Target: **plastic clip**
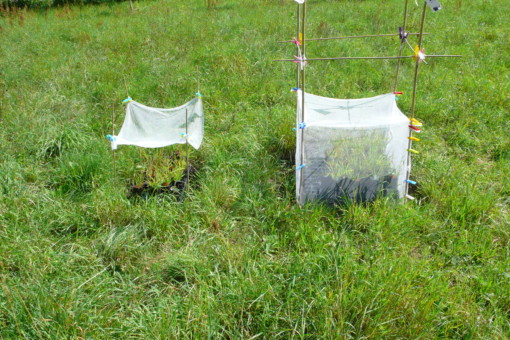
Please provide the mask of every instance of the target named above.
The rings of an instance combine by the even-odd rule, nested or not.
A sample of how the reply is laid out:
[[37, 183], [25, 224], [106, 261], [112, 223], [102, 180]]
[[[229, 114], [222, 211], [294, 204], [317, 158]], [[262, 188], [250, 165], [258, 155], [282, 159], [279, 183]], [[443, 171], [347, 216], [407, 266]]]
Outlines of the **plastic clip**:
[[305, 168], [306, 164], [302, 164], [296, 167], [296, 171], [301, 170], [304, 166]]
[[407, 149], [408, 152], [416, 154], [420, 154], [418, 153], [420, 152], [414, 149]]
[[395, 91], [394, 93], [393, 91], [393, 94], [398, 95], [403, 95], [403, 92], [399, 91]]
[[426, 56], [424, 52], [424, 48], [421, 49], [421, 51], [419, 46], [415, 46], [414, 50], [414, 54], [413, 58], [416, 60], [418, 60], [418, 63], [425, 62], [425, 60]]
[[412, 201], [416, 200], [414, 199], [416, 198], [410, 195], [406, 195], [406, 198]]
[[198, 93], [197, 91], [196, 96], [201, 98], [202, 96], [202, 95], [199, 91]]
[[189, 135], [185, 133], [181, 132], [183, 133], [180, 133], [181, 137], [187, 139], [189, 138]]
[[291, 42], [296, 45], [299, 46], [301, 45], [301, 43], [298, 39], [297, 40], [294, 36]]
[[419, 142], [420, 140], [420, 139], [412, 136], [407, 138], [412, 141]]
[[128, 103], [132, 101], [132, 98], [128, 96], [127, 98], [122, 101], [122, 103]]
[[419, 128], [412, 125], [409, 125], [409, 128], [413, 130], [418, 133], [422, 132], [421, 131]]
[[291, 92], [296, 92], [300, 89], [299, 88], [293, 87], [291, 90]]
[[299, 130], [300, 129], [304, 129], [306, 127], [306, 123], [305, 122], [302, 122], [298, 123]]
[[302, 70], [303, 70], [307, 63], [306, 61], [306, 57], [304, 55], [302, 56], [295, 56], [295, 58], [292, 62], [300, 65], [301, 69]]
[[298, 63], [306, 63], [306, 59], [305, 57], [295, 56], [294, 57], [295, 59], [291, 62]]
[[117, 148], [116, 136], [110, 135], [109, 134], [106, 136], [109, 141], [111, 142], [111, 146], [112, 150], [116, 150]]
[[414, 118], [410, 118], [411, 125], [418, 127], [423, 126], [423, 124], [421, 122]]
[[410, 184], [415, 185], [418, 183], [409, 179], [406, 179], [406, 182]]
[[406, 41], [408, 36], [408, 32], [407, 32], [402, 28], [404, 27], [399, 27], [399, 37], [401, 41], [401, 43], [407, 42]]

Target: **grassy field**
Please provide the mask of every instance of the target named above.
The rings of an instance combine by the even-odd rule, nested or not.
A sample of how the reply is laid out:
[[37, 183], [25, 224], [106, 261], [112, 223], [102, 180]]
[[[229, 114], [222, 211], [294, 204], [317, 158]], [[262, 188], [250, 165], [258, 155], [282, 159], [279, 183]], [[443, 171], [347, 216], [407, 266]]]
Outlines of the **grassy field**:
[[[431, 54], [463, 54], [463, 59], [431, 59], [421, 67], [416, 115], [425, 125], [413, 166], [417, 201], [403, 204], [382, 198], [371, 204], [331, 208], [315, 203], [299, 208], [294, 201], [294, 147], [295, 95], [288, 90], [295, 85], [295, 64], [271, 61], [295, 55], [294, 46], [275, 43], [295, 36], [295, 1], [221, 1], [209, 9], [204, 0], [136, 1], [131, 15], [128, 3], [36, 10], [2, 11], [0, 25], [0, 338], [237, 338], [461, 338], [510, 339], [510, 138], [510, 62], [508, 0], [442, 0], [443, 11], [427, 14], [425, 52]], [[137, 168], [155, 157], [172, 154], [179, 146], [157, 151], [120, 147], [117, 153], [117, 176], [114, 180], [111, 150], [105, 135], [111, 132], [112, 104], [116, 113], [116, 131], [122, 124], [125, 81], [131, 98], [156, 108], [178, 106], [194, 96], [199, 82], [206, 116], [206, 135], [202, 149], [190, 153], [198, 170], [183, 202], [168, 194], [136, 200], [127, 198], [128, 185]], [[403, 0], [376, 1], [308, 0], [308, 36], [313, 37], [397, 32], [402, 20]], [[341, 98], [371, 96], [393, 90], [395, 61], [308, 62], [306, 90], [319, 95]], [[397, 38], [372, 39], [309, 43], [307, 57], [397, 55], [399, 46]], [[413, 64], [406, 61], [398, 90], [405, 92], [398, 104], [405, 113], [410, 110]], [[421, 9], [410, 2], [409, 31], [417, 31]]]

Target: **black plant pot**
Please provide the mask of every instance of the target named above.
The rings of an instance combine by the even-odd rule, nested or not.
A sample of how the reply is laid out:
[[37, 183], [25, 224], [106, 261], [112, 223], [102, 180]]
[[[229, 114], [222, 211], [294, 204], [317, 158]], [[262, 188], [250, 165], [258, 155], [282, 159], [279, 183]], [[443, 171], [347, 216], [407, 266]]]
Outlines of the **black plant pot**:
[[[189, 178], [185, 175], [181, 180], [177, 181], [170, 182], [166, 182], [161, 185], [156, 187], [152, 186], [145, 182], [141, 185], [132, 185], [129, 190], [128, 194], [128, 198], [135, 198], [137, 197], [145, 199], [151, 196], [166, 194], [171, 194], [177, 196], [181, 200], [188, 184]], [[194, 169], [190, 166], [189, 170], [190, 176], [194, 173]]]
[[[364, 203], [373, 201], [378, 197], [391, 195], [392, 193], [396, 191], [396, 177], [392, 175], [388, 175], [381, 178], [375, 179], [372, 176], [360, 179], [353, 179], [344, 177], [336, 181], [334, 185], [328, 190], [319, 195], [319, 199], [331, 205], [343, 205], [354, 202], [359, 203]], [[331, 178], [328, 179], [331, 183]]]

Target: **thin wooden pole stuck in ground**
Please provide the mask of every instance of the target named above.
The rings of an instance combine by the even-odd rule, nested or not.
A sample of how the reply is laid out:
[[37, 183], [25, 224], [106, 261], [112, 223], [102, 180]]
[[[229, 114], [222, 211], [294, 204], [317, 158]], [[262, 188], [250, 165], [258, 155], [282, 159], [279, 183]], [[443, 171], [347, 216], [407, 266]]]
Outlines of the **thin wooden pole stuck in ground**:
[[[301, 85], [302, 102], [300, 122], [304, 122], [305, 98], [305, 73], [306, 63], [305, 59], [306, 53], [305, 32], [306, 26], [306, 1], [303, 5], [302, 16], [302, 24], [301, 31], [302, 29], [301, 44], [302, 44], [301, 49], [302, 53], [300, 66], [301, 66]], [[300, 129], [301, 133], [300, 143], [301, 142], [300, 162], [299, 166], [303, 166], [304, 158], [304, 129]], [[303, 189], [303, 184], [304, 180], [302, 172], [300, 175], [300, 189], [298, 194], [299, 196], [298, 198], [300, 202], [301, 200]]]
[[[296, 47], [297, 51], [296, 52], [298, 56], [300, 53], [300, 48], [298, 44], [301, 44], [300, 35], [301, 31], [300, 22], [300, 11], [301, 7], [298, 3], [297, 6], [297, 18], [296, 16], [297, 22], [297, 34], [296, 39], [299, 41], [296, 43]], [[296, 88], [299, 88], [300, 84], [300, 66], [298, 63], [296, 66], [297, 71], [296, 80]]]
[[[404, 12], [404, 16], [402, 30], [402, 34], [406, 34], [405, 33], [407, 22], [407, 21], [408, 0], [405, 1]], [[393, 91], [397, 90], [398, 81], [399, 77], [399, 73], [401, 65], [401, 59], [399, 59], [397, 65], [395, 80]], [[403, 56], [402, 55], [406, 37], [401, 37], [401, 42], [399, 52], [399, 57]]]
[[[115, 104], [113, 101], [112, 106], [112, 137], [115, 138], [115, 129], [114, 125], [115, 113]], [[114, 183], [116, 180], [116, 149], [112, 150], [113, 154], [113, 167], [114, 179]]]
[[[417, 89], [418, 73], [420, 63], [420, 59], [421, 58], [417, 57], [415, 63], [415, 69], [413, 83], [412, 101], [411, 108], [411, 118], [414, 118], [415, 114], [415, 109]], [[421, 50], [422, 46], [422, 42], [424, 25], [427, 7], [426, 1], [424, 1], [424, 5], [420, 25], [420, 32], [418, 46], [418, 50]], [[411, 162], [411, 155], [408, 151], [407, 165], [407, 169], [406, 180], [410, 180]], [[407, 198], [409, 191], [409, 182], [406, 181], [405, 186], [405, 193]], [[408, 149], [412, 149], [412, 141], [413, 140], [409, 139], [408, 144]], [[413, 136], [411, 128], [409, 132], [409, 137]]]
[[190, 172], [189, 161], [189, 145], [188, 126], [188, 109], [186, 108], [186, 153], [186, 173], [185, 190], [188, 191], [189, 177]]
[[126, 91], [126, 96], [129, 97], [129, 93], [127, 83], [125, 78], [123, 75], [123, 79]]

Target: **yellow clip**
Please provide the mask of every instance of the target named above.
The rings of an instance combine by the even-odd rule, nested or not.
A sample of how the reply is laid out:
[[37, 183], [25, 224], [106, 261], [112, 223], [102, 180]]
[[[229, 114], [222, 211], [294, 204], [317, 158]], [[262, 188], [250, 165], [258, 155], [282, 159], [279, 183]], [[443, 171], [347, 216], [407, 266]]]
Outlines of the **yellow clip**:
[[417, 126], [423, 126], [423, 124], [414, 118], [410, 118], [410, 121], [412, 125]]
[[407, 149], [407, 151], [415, 154], [419, 154], [419, 151], [412, 149]]
[[418, 142], [421, 140], [418, 138], [414, 137], [410, 136], [412, 137], [408, 137], [408, 139], [414, 141]]
[[298, 39], [301, 46], [303, 43], [303, 34], [301, 33], [299, 33], [299, 39]]
[[415, 60], [418, 59], [420, 50], [419, 46], [416, 45], [414, 49], [414, 58]]

